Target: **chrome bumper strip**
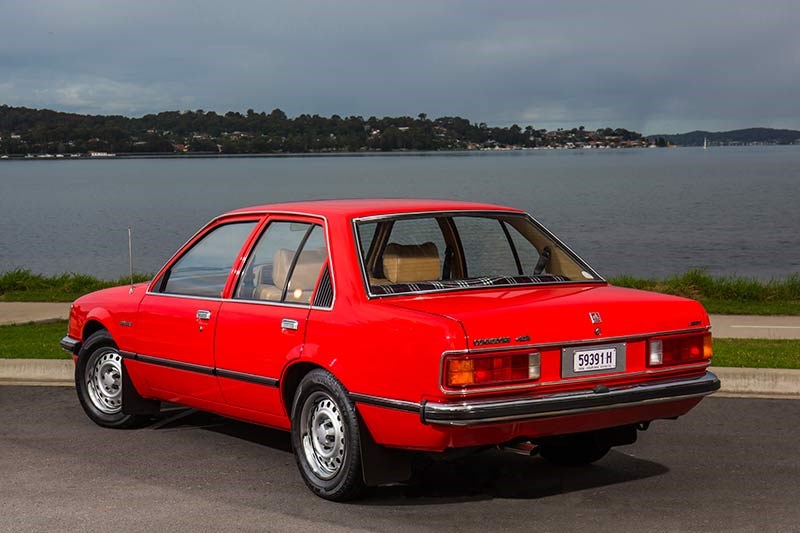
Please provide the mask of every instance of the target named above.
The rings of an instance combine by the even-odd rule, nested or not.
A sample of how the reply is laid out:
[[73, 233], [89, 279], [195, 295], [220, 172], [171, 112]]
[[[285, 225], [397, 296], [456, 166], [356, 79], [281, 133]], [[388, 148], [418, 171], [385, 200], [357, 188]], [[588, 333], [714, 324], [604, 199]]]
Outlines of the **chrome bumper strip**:
[[60, 345], [63, 349], [69, 353], [74, 355], [80, 347], [80, 340], [71, 337], [67, 335], [63, 337], [60, 341]]
[[696, 378], [668, 380], [651, 383], [613, 388], [601, 387], [586, 391], [554, 394], [539, 397], [497, 401], [468, 401], [457, 403], [440, 403], [426, 402], [420, 407], [422, 422], [430, 424], [465, 426], [528, 419], [544, 418], [653, 404], [705, 396], [719, 389], [721, 381], [712, 373], [707, 371], [704, 375]]

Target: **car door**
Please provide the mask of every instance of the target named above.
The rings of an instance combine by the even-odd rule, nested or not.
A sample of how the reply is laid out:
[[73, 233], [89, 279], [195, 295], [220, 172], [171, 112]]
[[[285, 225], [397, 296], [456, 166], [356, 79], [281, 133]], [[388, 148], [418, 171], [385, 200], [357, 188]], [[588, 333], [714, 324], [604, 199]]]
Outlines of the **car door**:
[[324, 228], [321, 220], [301, 217], [272, 216], [254, 245], [230, 297], [222, 302], [216, 327], [215, 359], [219, 381], [225, 400], [231, 405], [283, 417], [284, 413], [278, 386], [281, 372], [287, 361], [301, 356], [307, 319], [315, 289], [328, 257]]
[[223, 294], [241, 257], [242, 251], [259, 221], [253, 218], [234, 217], [213, 224], [202, 231], [184, 247], [159, 275], [140, 303], [135, 328], [135, 357], [147, 365], [146, 379], [150, 387], [159, 391], [167, 398], [179, 399], [184, 396], [215, 402], [222, 402], [222, 396], [214, 372], [214, 336]]

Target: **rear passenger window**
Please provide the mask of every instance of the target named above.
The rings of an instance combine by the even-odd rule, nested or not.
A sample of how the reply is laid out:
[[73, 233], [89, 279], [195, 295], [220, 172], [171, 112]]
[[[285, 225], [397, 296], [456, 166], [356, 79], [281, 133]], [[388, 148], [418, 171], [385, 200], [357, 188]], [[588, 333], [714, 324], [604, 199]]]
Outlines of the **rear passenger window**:
[[259, 239], [246, 263], [234, 294], [235, 299], [309, 304], [327, 254], [322, 227], [315, 224], [292, 222], [271, 222]]

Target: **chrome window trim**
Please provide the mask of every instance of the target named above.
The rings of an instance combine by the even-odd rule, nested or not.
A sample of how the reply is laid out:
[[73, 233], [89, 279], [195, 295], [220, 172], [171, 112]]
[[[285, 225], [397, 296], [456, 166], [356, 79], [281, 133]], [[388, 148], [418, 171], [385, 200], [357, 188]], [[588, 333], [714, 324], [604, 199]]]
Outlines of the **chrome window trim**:
[[[336, 291], [333, 284], [333, 277], [331, 273], [331, 288], [333, 295], [330, 307], [323, 307], [311, 305], [316, 296], [316, 290], [313, 294], [314, 298], [310, 301], [308, 305], [285, 302], [278, 302], [254, 299], [236, 298], [225, 299], [224, 301], [233, 301], [245, 303], [252, 303], [261, 305], [268, 304], [286, 305], [290, 307], [298, 307], [330, 311], [333, 309], [336, 297]], [[309, 218], [315, 218], [325, 220], [324, 224], [309, 223], [304, 222], [312, 226], [316, 225], [320, 227], [325, 235], [326, 251], [326, 260], [320, 269], [320, 275], [318, 276], [317, 283], [320, 281], [325, 264], [332, 272], [332, 262], [330, 254], [330, 247], [329, 232], [327, 226], [327, 221], [324, 217], [316, 215], [305, 215]], [[269, 226], [274, 221], [268, 221], [261, 232], [257, 237], [247, 255], [243, 257], [242, 270]], [[237, 275], [237, 282], [234, 286], [234, 292], [240, 280], [242, 272], [240, 270]], [[298, 222], [289, 220], [277, 220], [274, 222]], [[267, 216], [271, 216], [270, 212]]]
[[[584, 260], [566, 244], [527, 212], [507, 209], [488, 210], [484, 209], [460, 209], [458, 210], [437, 210], [408, 212], [374, 215], [352, 218], [351, 224], [363, 285], [368, 299], [375, 299], [398, 296], [453, 292], [454, 291], [497, 289], [497, 288], [538, 287], [567, 285], [572, 286], [583, 284], [607, 284], [608, 282], [601, 276]], [[360, 239], [358, 228], [359, 223], [390, 219], [419, 218], [426, 215], [437, 216], [442, 215], [457, 216], [464, 213], [468, 216], [481, 215], [488, 215], [492, 216], [503, 215], [519, 216], [525, 218], [546, 236], [575, 260], [580, 266], [593, 275], [596, 279], [559, 282], [533, 283], [522, 283], [511, 285], [460, 287], [401, 292], [389, 294], [376, 294], [371, 291]]]
[[153, 292], [147, 291], [145, 295], [173, 298], [190, 299], [195, 300], [212, 301], [216, 301], [224, 303], [236, 303], [271, 306], [293, 308], [310, 309], [322, 311], [332, 311], [332, 307], [325, 307], [313, 306], [288, 302], [277, 302], [254, 300], [249, 300], [226, 298], [200, 297]]
[[212, 297], [195, 296], [176, 294], [152, 292], [148, 290], [145, 295], [166, 297], [170, 298], [189, 299], [193, 300], [210, 301], [222, 301], [222, 298]]
[[[328, 217], [322, 215], [304, 212], [255, 210], [251, 211], [236, 212], [219, 215], [213, 218], [196, 231], [187, 241], [182, 244], [162, 266], [147, 287], [145, 295], [191, 298], [212, 301], [231, 301], [264, 305], [276, 305], [290, 307], [299, 307], [324, 311], [332, 311], [335, 305], [337, 293], [334, 268], [331, 256], [331, 247]], [[327, 262], [330, 273], [333, 296], [330, 307], [325, 307], [277, 302], [269, 302], [254, 300], [247, 300], [227, 298], [199, 297], [156, 292], [151, 290], [166, 269], [176, 258], [182, 249], [206, 229], [210, 226], [225, 218], [231, 218], [253, 216], [259, 216], [258, 223], [262, 222], [264, 217], [269, 217], [274, 215], [299, 216], [321, 219], [327, 247]], [[252, 252], [252, 248], [247, 251]], [[234, 268], [239, 268], [235, 264]], [[259, 227], [257, 225], [254, 231]]]
[[500, 386], [462, 390], [448, 389], [444, 387], [444, 368], [446, 356], [470, 354], [481, 355], [487, 353], [507, 352], [512, 353], [529, 350], [558, 349], [569, 347], [610, 344], [610, 343], [644, 341], [650, 338], [662, 336], [671, 336], [696, 333], [705, 333], [711, 329], [708, 327], [633, 335], [579, 340], [571, 341], [532, 344], [473, 349], [447, 350], [443, 352], [440, 359], [439, 376], [439, 388], [442, 393], [449, 396], [460, 396], [465, 397], [483, 393], [509, 391], [532, 390], [545, 386], [568, 383], [579, 383], [600, 380], [616, 376], [634, 377], [656, 375], [684, 369], [697, 369], [704, 368], [710, 365], [709, 359], [702, 362], [662, 368], [654, 368], [630, 373], [620, 372], [593, 375], [580, 378], [563, 378], [556, 381], [542, 382], [530, 381]]

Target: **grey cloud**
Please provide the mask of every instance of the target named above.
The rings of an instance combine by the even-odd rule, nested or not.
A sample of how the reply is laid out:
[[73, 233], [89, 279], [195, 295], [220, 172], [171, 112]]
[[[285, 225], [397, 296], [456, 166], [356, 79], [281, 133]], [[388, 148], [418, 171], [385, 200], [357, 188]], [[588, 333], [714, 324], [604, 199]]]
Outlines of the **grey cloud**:
[[621, 126], [653, 133], [701, 128], [720, 129], [751, 126], [800, 127], [795, 94], [800, 74], [800, 10], [790, 1], [759, 3], [738, 1], [678, 2], [375, 2], [145, 1], [133, 3], [74, 0], [70, 2], [0, 2], [6, 24], [0, 38], [0, 102], [83, 112], [139, 114], [167, 109], [204, 108], [218, 111], [281, 108], [291, 115], [302, 113], [380, 115], [428, 113], [433, 116], [456, 114], [493, 124], [532, 123], [538, 127]]

